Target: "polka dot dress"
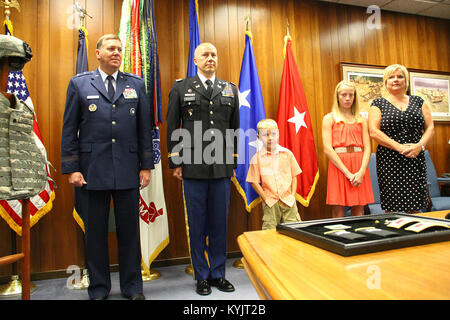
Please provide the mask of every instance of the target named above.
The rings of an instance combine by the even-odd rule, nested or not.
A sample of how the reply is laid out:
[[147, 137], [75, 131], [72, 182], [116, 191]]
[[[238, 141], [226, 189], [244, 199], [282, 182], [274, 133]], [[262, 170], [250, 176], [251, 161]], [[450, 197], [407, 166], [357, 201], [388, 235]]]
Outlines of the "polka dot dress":
[[[424, 153], [423, 151], [415, 158], [408, 158], [402, 155], [398, 152], [389, 148], [379, 145], [376, 154], [376, 163], [382, 209], [389, 211], [402, 212], [406, 212], [417, 211], [427, 207], [428, 201], [428, 192], [426, 176], [426, 167]], [[425, 128], [425, 121], [422, 112], [422, 107], [424, 100], [418, 96], [410, 96], [409, 104], [405, 111], [401, 111], [384, 98], [375, 99], [372, 104], [373, 107], [378, 107], [381, 111], [381, 121], [380, 128], [385, 134], [394, 140], [402, 144], [409, 143], [418, 143], [422, 135]]]

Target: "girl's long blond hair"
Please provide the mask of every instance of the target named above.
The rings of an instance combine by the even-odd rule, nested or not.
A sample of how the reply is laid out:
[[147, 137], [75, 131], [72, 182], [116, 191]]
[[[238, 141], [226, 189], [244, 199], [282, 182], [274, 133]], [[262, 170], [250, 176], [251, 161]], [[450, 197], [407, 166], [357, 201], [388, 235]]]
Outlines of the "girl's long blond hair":
[[353, 82], [344, 80], [338, 83], [335, 89], [333, 97], [332, 113], [333, 113], [335, 121], [338, 122], [343, 121], [340, 110], [339, 105], [339, 100], [338, 95], [342, 86], [347, 86], [345, 87], [353, 88], [354, 92], [354, 99], [352, 107], [352, 113], [355, 117], [355, 120], [357, 123], [362, 122], [362, 118], [360, 114], [359, 99], [359, 97], [357, 89], [354, 83]]

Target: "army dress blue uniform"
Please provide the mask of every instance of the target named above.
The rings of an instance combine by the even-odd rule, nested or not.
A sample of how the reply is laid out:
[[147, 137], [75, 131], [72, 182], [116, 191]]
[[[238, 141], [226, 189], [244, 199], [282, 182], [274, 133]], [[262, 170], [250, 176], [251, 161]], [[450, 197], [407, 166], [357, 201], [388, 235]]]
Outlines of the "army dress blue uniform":
[[114, 209], [118, 242], [121, 292], [126, 296], [142, 293], [141, 260], [139, 240], [139, 173], [141, 169], [154, 169], [151, 133], [153, 115], [146, 92], [144, 82], [141, 78], [135, 75], [118, 71], [114, 96], [110, 98], [99, 71], [98, 70], [77, 75], [70, 80], [67, 92], [62, 134], [61, 152], [62, 174], [81, 172], [87, 184], [77, 190], [79, 199], [77, 211], [83, 218], [85, 228], [86, 258], [90, 279], [90, 285], [88, 291], [90, 298], [107, 297], [111, 287], [109, 268], [108, 245], [107, 239], [108, 231], [108, 218], [111, 195], [114, 200]]
[[[215, 78], [210, 96], [198, 75], [190, 78], [175, 81], [170, 93], [167, 115], [167, 141], [169, 156], [169, 164], [171, 168], [182, 167], [183, 191], [189, 228], [189, 243], [192, 263], [194, 270], [194, 279], [203, 280], [221, 278], [225, 278], [225, 270], [227, 239], [227, 225], [230, 190], [230, 179], [237, 164], [237, 144], [238, 138], [236, 131], [239, 127], [239, 112], [238, 91], [234, 84]], [[177, 139], [180, 127], [190, 136]], [[211, 145], [215, 141], [219, 147], [211, 151]], [[205, 231], [209, 236], [207, 248]], [[208, 259], [203, 255], [206, 249]], [[175, 139], [171, 138], [173, 133]]]

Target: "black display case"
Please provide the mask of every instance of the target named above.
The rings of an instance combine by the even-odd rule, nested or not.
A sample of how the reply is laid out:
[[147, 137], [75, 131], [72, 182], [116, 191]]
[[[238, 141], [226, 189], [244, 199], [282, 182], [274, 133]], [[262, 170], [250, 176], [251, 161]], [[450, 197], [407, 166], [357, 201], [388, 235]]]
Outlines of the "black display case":
[[445, 241], [450, 241], [450, 221], [401, 213], [385, 214], [318, 220], [294, 223], [278, 224], [276, 230], [280, 233], [343, 256], [350, 256], [393, 249]]

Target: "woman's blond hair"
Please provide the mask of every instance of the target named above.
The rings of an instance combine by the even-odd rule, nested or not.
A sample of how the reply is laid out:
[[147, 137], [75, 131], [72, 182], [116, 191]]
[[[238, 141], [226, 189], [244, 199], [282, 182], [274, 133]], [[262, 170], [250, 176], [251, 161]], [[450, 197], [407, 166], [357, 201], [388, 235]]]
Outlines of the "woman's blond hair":
[[398, 64], [392, 64], [384, 69], [383, 78], [383, 82], [384, 86], [386, 89], [387, 91], [386, 84], [386, 83], [388, 79], [396, 70], [400, 70], [403, 74], [405, 78], [406, 84], [405, 92], [406, 91], [407, 91], [409, 87], [409, 74], [407, 69], [405, 66]]
[[332, 113], [333, 113], [335, 121], [338, 122], [343, 121], [340, 110], [339, 105], [339, 98], [338, 96], [342, 86], [345, 86], [353, 89], [354, 91], [354, 100], [352, 106], [352, 113], [355, 117], [356, 122], [361, 122], [362, 118], [360, 114], [359, 99], [359, 97], [357, 89], [354, 83], [353, 82], [344, 80], [338, 83], [335, 89], [333, 97]]

